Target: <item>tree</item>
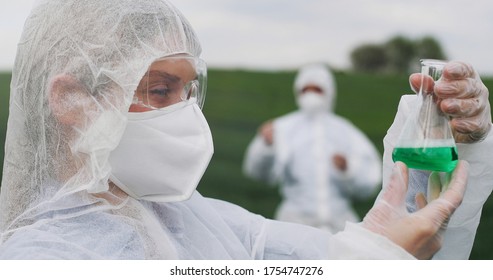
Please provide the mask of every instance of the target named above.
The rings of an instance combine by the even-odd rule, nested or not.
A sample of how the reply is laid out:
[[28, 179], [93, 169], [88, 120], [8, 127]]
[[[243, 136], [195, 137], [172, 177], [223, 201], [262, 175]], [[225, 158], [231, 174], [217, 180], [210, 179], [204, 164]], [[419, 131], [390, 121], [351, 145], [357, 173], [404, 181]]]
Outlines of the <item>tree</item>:
[[418, 60], [421, 58], [446, 59], [441, 47], [437, 40], [429, 36], [424, 37], [414, 41], [402, 36], [396, 36], [382, 44], [368, 44], [362, 45], [354, 49], [350, 55], [353, 70], [363, 72], [373, 72], [402, 73], [406, 74], [417, 69], [411, 69], [418, 65]]
[[385, 52], [387, 57], [387, 61], [388, 65], [386, 70], [390, 72], [405, 73], [410, 70], [410, 65], [411, 61], [415, 56], [415, 50], [414, 43], [410, 40], [404, 37], [400, 36], [396, 36], [388, 41], [384, 46]]
[[446, 57], [438, 41], [431, 37], [427, 36], [416, 42], [416, 47], [415, 45], [416, 52], [416, 56], [419, 58], [440, 59], [446, 59]]
[[364, 72], [378, 71], [379, 72], [384, 70], [387, 64], [387, 59], [384, 48], [382, 46], [373, 44], [367, 44], [356, 48], [352, 51], [350, 56], [351, 60], [354, 70]]

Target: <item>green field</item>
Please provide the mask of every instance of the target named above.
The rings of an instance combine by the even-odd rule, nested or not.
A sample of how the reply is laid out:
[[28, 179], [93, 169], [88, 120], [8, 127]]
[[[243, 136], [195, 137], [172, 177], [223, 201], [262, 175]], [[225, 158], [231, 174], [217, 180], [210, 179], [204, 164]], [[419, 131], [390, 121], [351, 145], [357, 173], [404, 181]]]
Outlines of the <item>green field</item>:
[[[241, 165], [246, 147], [256, 132], [257, 127], [264, 121], [295, 110], [292, 88], [295, 72], [267, 72], [210, 70], [207, 96], [204, 111], [210, 125], [214, 139], [215, 154], [198, 188], [202, 195], [223, 199], [240, 205], [254, 212], [271, 218], [280, 199], [277, 189], [245, 178], [241, 171]], [[407, 76], [378, 76], [342, 73], [336, 73], [338, 89], [336, 112], [350, 120], [369, 136], [381, 153], [383, 152], [382, 140], [394, 117], [400, 95], [410, 93]], [[482, 219], [470, 259], [493, 259], [493, 241], [490, 237], [493, 227], [493, 202], [489, 201], [484, 207]], [[7, 112], [10, 73], [0, 74], [0, 143], [3, 147]], [[354, 204], [361, 216], [372, 206], [373, 199]], [[488, 88], [493, 89], [493, 79], [483, 79]], [[0, 155], [3, 159], [3, 148]]]

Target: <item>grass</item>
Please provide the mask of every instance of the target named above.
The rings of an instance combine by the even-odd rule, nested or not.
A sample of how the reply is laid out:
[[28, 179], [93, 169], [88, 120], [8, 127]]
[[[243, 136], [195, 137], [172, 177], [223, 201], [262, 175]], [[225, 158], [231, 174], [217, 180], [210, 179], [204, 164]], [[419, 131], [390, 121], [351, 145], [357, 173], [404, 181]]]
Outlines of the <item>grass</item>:
[[[292, 91], [295, 72], [264, 72], [233, 70], [223, 70], [211, 69], [209, 73], [208, 90], [204, 112], [213, 133], [215, 150], [214, 156], [198, 188], [203, 195], [229, 201], [244, 207], [249, 210], [271, 218], [280, 199], [277, 189], [244, 177], [241, 171], [241, 165], [246, 147], [255, 134], [258, 127], [262, 122], [289, 112], [296, 108]], [[394, 117], [401, 94], [410, 93], [407, 76], [379, 76], [363, 74], [350, 74], [338, 72], [336, 78], [338, 85], [338, 94], [336, 102], [336, 113], [350, 120], [370, 138], [381, 153], [383, 153], [382, 140]], [[470, 259], [493, 259], [493, 241], [489, 236], [489, 232], [493, 231], [493, 203], [489, 200], [484, 206], [482, 219]], [[10, 73], [2, 73], [0, 77], [0, 146], [4, 144], [10, 77]], [[361, 217], [371, 208], [374, 198], [354, 204]], [[485, 84], [493, 90], [493, 79], [484, 79]], [[3, 148], [0, 152], [0, 159], [3, 158]], [[4, 163], [0, 160], [0, 166]]]
[[[0, 73], [0, 167], [3, 171], [3, 166], [4, 148], [7, 123], [9, 98], [10, 84], [11, 77], [10, 73]], [[1, 180], [1, 173], [0, 178]]]

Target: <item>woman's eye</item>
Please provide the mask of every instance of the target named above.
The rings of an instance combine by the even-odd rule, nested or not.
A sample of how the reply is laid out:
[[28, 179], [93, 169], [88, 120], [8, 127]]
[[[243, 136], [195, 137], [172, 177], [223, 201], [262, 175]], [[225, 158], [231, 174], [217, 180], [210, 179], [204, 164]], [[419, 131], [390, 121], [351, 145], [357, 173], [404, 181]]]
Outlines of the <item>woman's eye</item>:
[[159, 87], [157, 88], [151, 88], [149, 91], [149, 93], [157, 95], [160, 95], [165, 96], [169, 94], [170, 90], [167, 88], [163, 87]]

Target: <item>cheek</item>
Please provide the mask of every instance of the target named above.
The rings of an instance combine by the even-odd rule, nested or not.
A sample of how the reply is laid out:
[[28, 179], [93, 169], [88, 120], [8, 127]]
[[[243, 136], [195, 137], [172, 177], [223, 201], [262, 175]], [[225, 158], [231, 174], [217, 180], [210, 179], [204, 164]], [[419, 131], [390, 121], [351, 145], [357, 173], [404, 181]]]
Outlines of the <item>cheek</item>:
[[153, 109], [137, 104], [131, 104], [128, 111], [131, 112], [143, 112], [150, 111]]

